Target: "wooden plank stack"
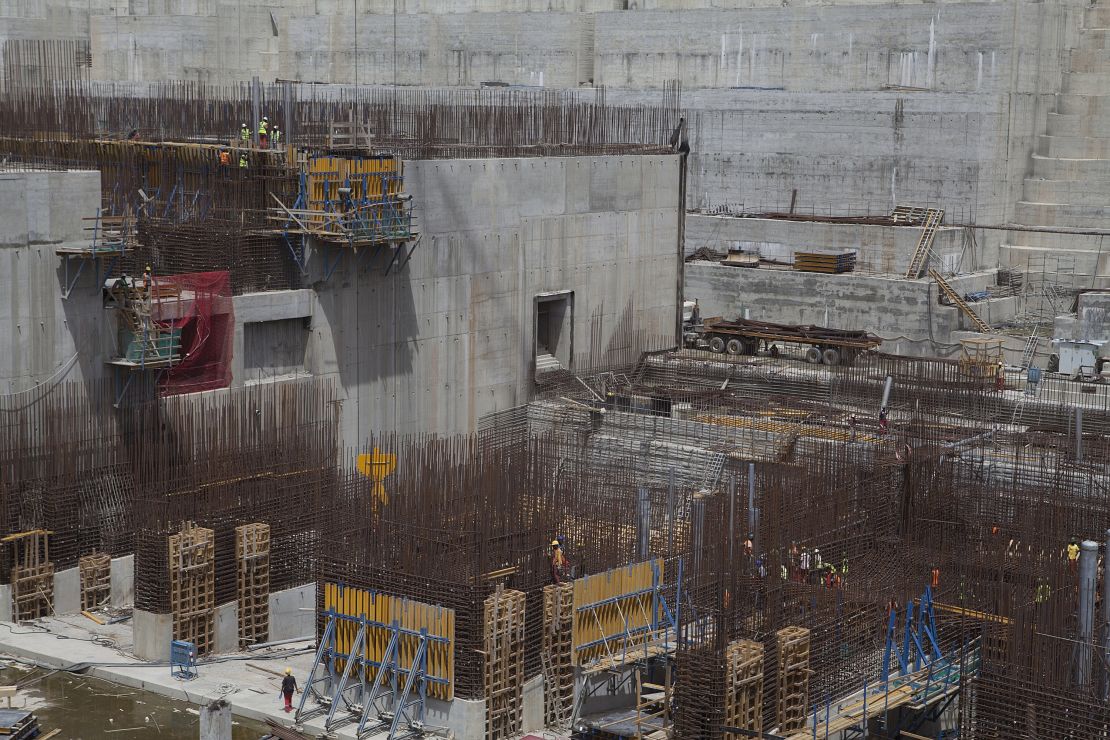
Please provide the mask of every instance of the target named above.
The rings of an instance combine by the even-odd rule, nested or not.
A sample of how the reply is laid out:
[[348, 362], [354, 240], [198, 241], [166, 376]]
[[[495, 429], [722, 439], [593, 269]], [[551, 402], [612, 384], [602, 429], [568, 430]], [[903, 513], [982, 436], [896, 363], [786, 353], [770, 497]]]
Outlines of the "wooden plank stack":
[[856, 252], [838, 253], [804, 252], [794, 252], [794, 270], [832, 274], [836, 274], [854, 271], [856, 263]]
[[486, 740], [499, 740], [517, 737], [523, 728], [524, 643], [525, 639], [525, 593], [500, 587], [484, 601], [484, 644], [485, 662]]
[[573, 582], [544, 586], [544, 605], [542, 655], [545, 679], [545, 726], [553, 728], [567, 727], [573, 708], [574, 670], [572, 659], [572, 630], [574, 614], [573, 603]]
[[[748, 640], [736, 640], [728, 644], [726, 651], [726, 694], [725, 709], [726, 725], [761, 733], [763, 728], [762, 718], [764, 649], [761, 643]], [[728, 733], [725, 738], [737, 738], [740, 736]]]
[[235, 527], [236, 542], [239, 638], [240, 648], [266, 641], [269, 633], [270, 549], [270, 526], [264, 523], [252, 523]]
[[111, 581], [110, 576], [111, 556], [106, 553], [92, 553], [79, 558], [79, 566], [81, 597], [81, 607], [83, 611], [94, 610], [105, 606], [110, 602], [111, 592]]
[[194, 522], [184, 522], [180, 533], [168, 537], [168, 563], [170, 587], [170, 599], [173, 622], [173, 639], [191, 642], [196, 646], [198, 655], [208, 654], [214, 647], [215, 567], [215, 540], [213, 530], [196, 526]]
[[810, 669], [810, 630], [805, 628], [790, 626], [776, 632], [778, 651], [778, 686], [777, 719], [780, 733], [794, 732], [803, 729], [806, 723]]

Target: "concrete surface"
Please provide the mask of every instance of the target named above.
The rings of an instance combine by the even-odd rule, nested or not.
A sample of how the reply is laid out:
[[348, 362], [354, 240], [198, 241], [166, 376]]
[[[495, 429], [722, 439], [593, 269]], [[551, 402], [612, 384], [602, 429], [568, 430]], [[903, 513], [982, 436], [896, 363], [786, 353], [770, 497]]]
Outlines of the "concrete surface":
[[81, 588], [79, 568], [75, 567], [67, 569], [55, 571], [53, 589], [53, 609], [55, 614], [71, 614], [78, 613], [81, 609]]
[[201, 707], [200, 713], [200, 727], [199, 734], [200, 740], [232, 740], [232, 708], [230, 703], [223, 698]]
[[239, 642], [238, 606], [236, 602], [230, 602], [216, 607], [214, 618], [215, 624], [213, 653], [220, 654], [238, 652]]
[[[197, 678], [187, 682], [174, 679], [165, 663], [153, 665], [128, 656], [134, 652], [134, 636], [130, 624], [98, 625], [78, 616], [40, 620], [36, 623], [50, 632], [21, 632], [13, 636], [10, 631], [0, 629], [0, 653], [51, 667], [63, 667], [86, 662], [95, 664], [87, 670], [90, 674], [126, 686], [135, 687], [203, 707], [219, 699], [230, 701], [234, 715], [260, 721], [270, 718], [290, 727], [294, 718], [281, 710], [280, 673], [289, 666], [300, 683], [306, 681], [315, 654], [312, 641], [206, 659], [199, 662]], [[458, 738], [481, 738], [485, 730], [485, 702], [457, 699], [448, 703], [429, 699], [427, 705], [427, 725], [438, 727], [450, 727]], [[323, 716], [305, 722], [305, 732], [313, 737], [322, 731]], [[336, 738], [354, 738], [354, 728], [348, 725], [336, 731]], [[88, 640], [93, 636], [111, 639], [113, 645], [95, 644]], [[57, 639], [59, 634], [81, 640]], [[386, 732], [369, 737], [383, 739]], [[298, 694], [294, 699], [295, 707], [302, 696]]]
[[94, 217], [100, 202], [100, 173], [95, 171], [19, 172], [0, 171], [0, 224], [5, 225], [0, 236], [0, 268], [5, 276], [0, 288], [0, 299], [5, 307], [0, 316], [0, 404], [27, 404], [65, 380], [99, 381], [109, 376], [105, 361], [114, 347], [115, 337], [104, 316], [99, 288], [94, 284], [93, 269], [85, 270], [68, 300], [61, 298], [66, 276], [55, 250], [59, 247], [89, 243], [83, 219]]
[[275, 641], [302, 637], [315, 634], [316, 586], [314, 582], [306, 585], [269, 593], [269, 641]]
[[[788, 269], [755, 269], [728, 267], [712, 262], [694, 261], [686, 264], [686, 297], [700, 301], [702, 317], [721, 316], [734, 319], [747, 309], [749, 318], [781, 323], [812, 324], [842, 329], [866, 330], [884, 339], [883, 350], [900, 353], [948, 356], [960, 349], [952, 332], [973, 328], [964, 314], [954, 306], [941, 305], [938, 300], [939, 289], [932, 279], [908, 280], [851, 273], [836, 275], [795, 271]], [[972, 308], [990, 325], [1012, 319], [1016, 306], [1016, 298], [1000, 298], [973, 303]], [[952, 288], [962, 294], [983, 290], [996, 280], [994, 271], [987, 271], [949, 278]]]
[[523, 732], [540, 731], [544, 728], [544, 709], [545, 693], [544, 676], [540, 674], [525, 681], [523, 691]]
[[171, 614], [156, 614], [142, 610], [134, 609], [132, 618], [134, 647], [134, 653], [137, 658], [146, 661], [168, 662], [170, 655], [170, 644], [173, 638], [173, 622]]
[[13, 605], [11, 591], [11, 586], [7, 584], [0, 584], [0, 622], [11, 622], [13, 614]]
[[111, 606], [116, 607], [126, 607], [134, 604], [134, 555], [127, 555], [117, 558], [113, 558], [110, 565], [111, 593]]
[[678, 300], [679, 169], [677, 155], [414, 161], [405, 163], [405, 185], [417, 206], [423, 240], [404, 271], [381, 274], [389, 255], [380, 255], [381, 264], [357, 271], [349, 258], [327, 282], [320, 281], [323, 260], [314, 255], [309, 262], [317, 298], [305, 365], [314, 376], [336, 378], [347, 393], [342, 406], [342, 436], [349, 446], [378, 431], [458, 433], [474, 429], [481, 415], [527, 403], [533, 390], [536, 296], [559, 291], [573, 292], [572, 356], [578, 369], [613, 362], [632, 351], [673, 344]]

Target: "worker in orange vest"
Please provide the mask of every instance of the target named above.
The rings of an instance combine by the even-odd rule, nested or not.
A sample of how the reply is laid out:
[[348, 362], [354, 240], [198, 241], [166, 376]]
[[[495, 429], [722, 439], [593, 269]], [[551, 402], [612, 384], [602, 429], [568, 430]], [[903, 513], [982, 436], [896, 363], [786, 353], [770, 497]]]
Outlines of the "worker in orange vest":
[[931, 586], [934, 590], [939, 587], [940, 568], [934, 565], [931, 571]]

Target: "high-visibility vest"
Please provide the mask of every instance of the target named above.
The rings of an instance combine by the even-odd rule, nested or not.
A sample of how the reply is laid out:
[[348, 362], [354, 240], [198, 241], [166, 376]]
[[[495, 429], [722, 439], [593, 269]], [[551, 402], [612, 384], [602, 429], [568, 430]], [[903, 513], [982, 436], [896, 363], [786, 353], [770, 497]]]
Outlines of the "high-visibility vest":
[[267, 135], [268, 131], [268, 124], [264, 121], [258, 123], [258, 132], [260, 136]]
[[248, 167], [248, 159], [246, 154], [241, 154], [239, 161], [239, 167], [244, 168]]
[[272, 140], [274, 144], [280, 143], [281, 138], [281, 133], [280, 129], [274, 129], [272, 136]]
[[243, 126], [240, 130], [240, 136], [241, 140], [245, 141], [249, 141], [251, 137], [251, 131], [249, 127]]

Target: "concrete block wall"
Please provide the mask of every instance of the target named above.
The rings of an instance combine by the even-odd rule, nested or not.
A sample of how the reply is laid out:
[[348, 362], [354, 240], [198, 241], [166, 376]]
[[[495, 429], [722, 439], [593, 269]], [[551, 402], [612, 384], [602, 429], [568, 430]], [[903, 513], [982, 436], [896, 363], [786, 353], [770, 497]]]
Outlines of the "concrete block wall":
[[355, 272], [350, 262], [317, 287], [307, 365], [313, 375], [337, 377], [347, 396], [342, 408], [342, 435], [349, 446], [379, 430], [453, 433], [473, 429], [481, 415], [525, 403], [533, 392], [534, 298], [543, 292], [573, 291], [573, 355], [598, 363], [658, 336], [673, 341], [679, 296], [678, 275], [679, 164], [677, 155], [422, 161], [406, 163], [406, 190], [413, 195], [424, 238], [408, 266], [401, 273]]

